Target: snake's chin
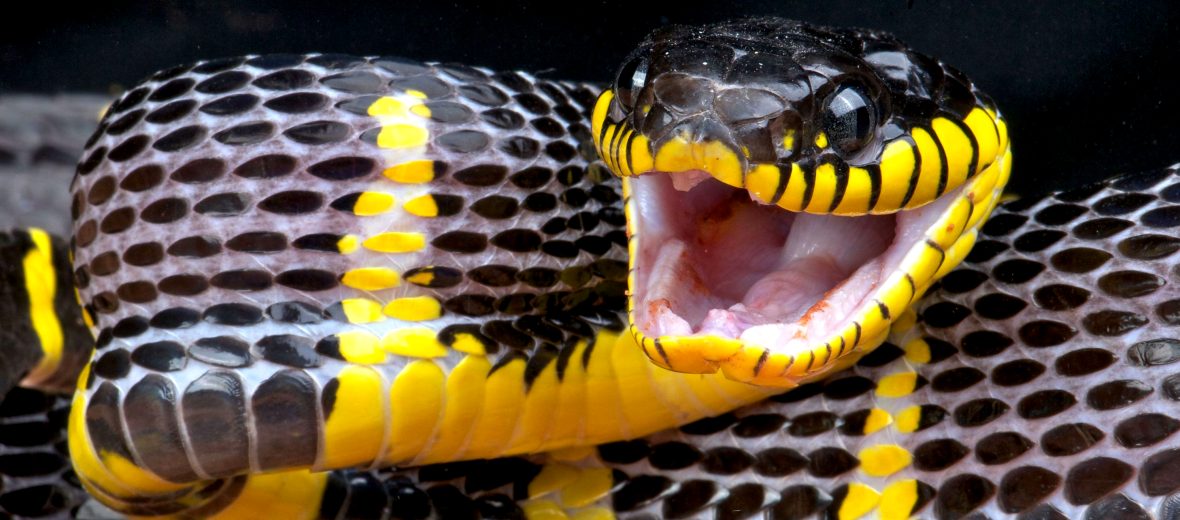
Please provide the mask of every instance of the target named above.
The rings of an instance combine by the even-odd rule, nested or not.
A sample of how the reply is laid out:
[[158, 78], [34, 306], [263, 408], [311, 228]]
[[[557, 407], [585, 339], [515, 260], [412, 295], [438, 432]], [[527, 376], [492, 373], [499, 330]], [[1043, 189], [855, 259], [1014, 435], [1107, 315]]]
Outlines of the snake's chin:
[[813, 340], [827, 337], [839, 329], [900, 263], [911, 246], [920, 240], [941, 211], [942, 203], [911, 212], [850, 217], [793, 213], [753, 200], [749, 192], [726, 185], [703, 172], [651, 173], [630, 179], [631, 210], [639, 213], [632, 230], [638, 241], [632, 295], [636, 324], [647, 337], [686, 336], [713, 336], [739, 339], [743, 343], [775, 348], [808, 347]]

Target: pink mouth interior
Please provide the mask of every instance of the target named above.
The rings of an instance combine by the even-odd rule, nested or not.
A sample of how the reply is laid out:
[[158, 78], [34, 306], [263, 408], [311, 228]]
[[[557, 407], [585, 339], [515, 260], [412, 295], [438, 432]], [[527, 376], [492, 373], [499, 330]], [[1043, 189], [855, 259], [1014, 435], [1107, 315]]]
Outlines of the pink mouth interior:
[[630, 179], [632, 202], [639, 214], [635, 229], [639, 242], [636, 286], [632, 288], [638, 327], [648, 337], [708, 335], [740, 339], [769, 347], [780, 347], [837, 330], [890, 273], [915, 237], [900, 225], [910, 217], [893, 215], [848, 217], [794, 213], [752, 200], [748, 192], [725, 185], [702, 171], [670, 174], [654, 173]]

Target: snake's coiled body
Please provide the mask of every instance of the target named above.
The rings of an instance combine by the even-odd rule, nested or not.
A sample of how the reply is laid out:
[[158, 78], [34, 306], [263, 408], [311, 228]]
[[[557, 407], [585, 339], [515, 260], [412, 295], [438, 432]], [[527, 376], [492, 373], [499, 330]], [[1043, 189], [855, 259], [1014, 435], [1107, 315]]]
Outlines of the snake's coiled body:
[[97, 348], [75, 403], [74, 458], [96, 494], [116, 498], [155, 492], [164, 504], [128, 501], [130, 511], [165, 513], [187, 508], [176, 493], [237, 494], [237, 488], [186, 487], [185, 483], [279, 469], [426, 463], [527, 453], [638, 436], [750, 402], [772, 392], [712, 378], [688, 378], [651, 368], [622, 332], [626, 241], [617, 182], [594, 158], [584, 117], [594, 94], [587, 88], [468, 68], [326, 56], [254, 58], [207, 64], [159, 75], [114, 103], [83, 158], [75, 185], [77, 275], [86, 308], [97, 324]]
[[[643, 157], [638, 133], [606, 109], [591, 122], [592, 87], [454, 65], [315, 55], [254, 57], [206, 62], [161, 72], [114, 103], [88, 143], [74, 183], [75, 279], [98, 344], [74, 397], [69, 448], [84, 486], [99, 499], [127, 513], [190, 516], [278, 515], [415, 518], [806, 517], [993, 517], [1021, 513], [1037, 518], [1177, 515], [1180, 459], [1173, 408], [1179, 395], [1176, 300], [1168, 296], [1180, 184], [1173, 169], [1120, 180], [1090, 190], [1010, 205], [979, 231], [1008, 175], [1006, 130], [995, 109], [970, 86], [959, 74], [909, 79], [912, 99], [891, 109], [920, 136], [907, 141], [885, 130], [890, 160], [869, 164], [837, 134], [801, 123], [790, 164], [753, 147], [735, 164], [713, 138], [660, 141]], [[949, 193], [927, 207], [922, 227], [891, 279], [910, 280], [904, 295], [887, 283], [839, 337], [787, 356], [761, 347], [725, 357], [689, 336], [634, 343], [622, 313], [629, 274], [634, 292], [635, 223], [628, 227], [620, 188], [590, 143], [607, 144], [607, 164], [630, 176], [658, 164], [668, 142], [690, 153], [676, 164], [743, 187], [763, 202], [794, 210], [868, 208], [896, 194]], [[59, 356], [43, 355], [30, 383], [68, 376], [84, 357], [61, 332], [80, 318], [54, 306], [65, 260], [35, 231], [11, 250], [23, 267], [10, 271], [31, 306], [9, 313]], [[732, 382], [729, 378], [789, 386], [823, 377], [833, 367], [847, 370], [788, 392]], [[938, 85], [938, 108], [926, 115], [915, 85]], [[312, 473], [306, 470], [422, 465], [422, 469]], [[834, 44], [852, 49], [881, 35], [857, 33]], [[880, 184], [909, 165], [908, 190]], [[643, 352], [662, 364], [710, 375], [678, 374], [651, 366]], [[967, 254], [967, 266], [930, 285]], [[928, 290], [932, 295], [914, 312], [908, 303]], [[887, 52], [908, 52], [886, 37]], [[680, 429], [631, 440], [677, 424]]]

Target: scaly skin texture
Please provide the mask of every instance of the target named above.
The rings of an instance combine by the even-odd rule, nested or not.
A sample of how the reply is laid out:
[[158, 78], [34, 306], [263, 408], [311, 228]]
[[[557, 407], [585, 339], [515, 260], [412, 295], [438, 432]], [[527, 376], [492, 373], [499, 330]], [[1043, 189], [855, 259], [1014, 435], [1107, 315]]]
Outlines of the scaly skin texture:
[[[686, 376], [650, 368], [626, 334], [563, 332], [560, 340], [513, 347], [502, 331], [460, 328], [470, 337], [440, 332], [474, 317], [453, 298], [496, 291], [482, 266], [511, 264], [523, 256], [561, 273], [545, 291], [513, 275], [510, 292], [569, 292], [556, 298], [564, 315], [619, 329], [617, 319], [582, 301], [611, 305], [618, 293], [620, 246], [596, 254], [594, 241], [619, 228], [607, 211], [618, 193], [590, 164], [544, 146], [523, 162], [554, 170], [542, 186], [521, 187], [516, 163], [488, 186], [467, 146], [471, 133], [442, 139], [457, 129], [485, 133], [499, 160], [522, 153], [520, 141], [504, 150], [510, 135], [548, 143], [543, 116], [524, 91], [531, 77], [499, 75], [489, 83], [515, 97], [502, 100], [487, 88], [449, 90], [483, 81], [478, 70], [313, 56], [222, 62], [166, 73], [148, 82], [140, 102], [118, 104], [90, 145], [77, 186], [79, 226], [95, 220], [94, 240], [80, 240], [76, 265], [87, 274], [83, 295], [100, 331], [99, 350], [75, 397], [70, 451], [88, 488], [109, 504], [138, 513], [375, 517], [571, 515], [581, 518], [751, 516], [789, 519], [822, 512], [838, 518], [921, 516], [955, 518], [977, 511], [994, 517], [1023, 510], [1100, 518], [1115, 510], [1174, 516], [1169, 498], [1179, 483], [1173, 423], [1164, 415], [1179, 392], [1166, 366], [1180, 358], [1169, 338], [1177, 305], [1165, 295], [1174, 240], [1157, 230], [1175, 226], [1176, 177], [1173, 169], [1120, 181], [1100, 192], [1061, 195], [1028, 208], [1012, 205], [983, 230], [983, 245], [913, 313], [897, 313], [894, 338], [836, 378], [648, 438], [532, 457], [438, 464], [403, 472], [313, 474], [301, 471], [191, 483], [189, 476], [214, 477], [267, 467], [318, 467], [491, 456], [624, 439], [733, 408], [774, 392], [707, 376]], [[441, 245], [434, 240], [458, 229], [495, 237], [490, 221], [572, 242], [581, 251], [572, 259], [545, 251], [503, 251], [529, 234], [518, 231], [480, 251], [419, 258], [416, 252], [374, 251], [405, 240], [366, 242], [377, 233], [409, 229], [424, 233], [425, 249], [464, 246], [480, 240], [467, 234]], [[332, 251], [307, 252], [290, 235], [282, 252], [239, 251], [228, 244], [254, 225], [282, 234], [333, 233]], [[404, 204], [425, 193], [464, 195], [460, 213], [446, 217]], [[240, 174], [255, 155], [297, 154], [294, 168], [273, 176]], [[235, 115], [198, 113], [196, 108], [242, 93], [260, 98]], [[145, 266], [126, 262], [132, 245], [160, 241], [166, 259]], [[161, 179], [138, 191], [120, 186], [132, 171], [159, 163]], [[452, 87], [432, 97], [425, 84], [394, 88], [400, 74], [440, 78]], [[422, 319], [429, 334], [385, 340], [395, 320]], [[397, 287], [348, 286], [390, 279], [370, 271], [349, 278], [352, 269], [376, 265], [398, 271]], [[499, 104], [533, 119], [508, 132], [491, 129], [505, 118], [488, 107]], [[244, 341], [241, 352], [231, 347], [193, 353], [199, 340], [229, 335]], [[448, 273], [435, 267], [430, 277], [406, 274], [428, 262], [465, 274], [452, 286], [433, 286]], [[342, 156], [372, 159], [368, 169], [341, 168], [311, 167]], [[297, 299], [318, 306], [316, 313], [267, 311], [268, 305]], [[553, 210], [529, 208], [526, 193], [553, 192]], [[273, 109], [291, 92], [306, 94], [283, 102], [314, 108], [293, 117]], [[111, 125], [142, 107], [145, 121], [111, 135]], [[298, 269], [324, 269], [338, 280], [331, 288], [304, 285], [318, 276]], [[513, 327], [543, 341], [550, 330], [513, 317]], [[508, 205], [492, 193], [523, 200], [510, 218], [488, 217]], [[552, 106], [577, 105], [536, 84], [539, 99]], [[158, 150], [184, 141], [186, 126], [204, 127], [203, 136], [176, 150]], [[169, 294], [199, 278], [210, 284], [196, 294]], [[549, 211], [563, 219], [559, 233], [542, 217], [519, 217]], [[359, 329], [381, 338], [372, 343], [338, 335]], [[287, 421], [297, 414], [310, 419], [311, 437]], [[1066, 395], [1049, 392], [1054, 375], [1067, 380]], [[492, 302], [492, 314], [508, 316], [512, 301]], [[293, 72], [260, 80], [278, 69], [307, 71], [307, 84]], [[395, 169], [412, 161], [435, 161], [429, 169]], [[346, 197], [355, 192], [391, 193], [393, 206], [379, 196]], [[587, 127], [565, 119], [566, 132], [575, 136]], [[336, 304], [352, 298], [400, 305]], [[583, 174], [576, 182], [558, 173], [571, 166]], [[213, 237], [204, 241], [171, 247], [188, 236]], [[277, 423], [284, 435], [259, 441]], [[1130, 227], [1097, 216], [1118, 214]], [[557, 84], [569, 97], [578, 87]]]
[[[595, 158], [585, 117], [594, 93], [586, 87], [456, 66], [334, 56], [271, 56], [199, 64], [162, 73], [124, 95], [108, 112], [84, 154], [74, 186], [77, 275], [82, 301], [96, 325], [97, 350], [75, 396], [70, 439], [75, 465], [89, 490], [111, 506], [136, 514], [213, 514], [255, 488], [236, 475], [283, 469], [410, 465], [537, 452], [636, 437], [761, 399], [774, 390], [667, 372], [648, 364], [623, 328], [625, 234], [617, 182]], [[308, 486], [323, 485], [322, 477], [292, 473]], [[302, 493], [304, 509], [314, 509], [318, 494]]]
[[[621, 518], [1057, 518], [1177, 518], [1180, 493], [1180, 424], [1174, 416], [1180, 397], [1180, 345], [1175, 341], [1180, 300], [1167, 288], [1178, 280], [1174, 261], [1180, 245], [1170, 231], [1180, 225], [1180, 170], [1179, 166], [1121, 177], [1089, 188], [1003, 204], [983, 230], [975, 250], [895, 326], [891, 339], [847, 371], [740, 409], [642, 439], [601, 445], [590, 462], [504, 460], [441, 466], [388, 475], [400, 498], [394, 510], [407, 512], [433, 498], [437, 513], [480, 507], [497, 497], [515, 497], [524, 511], [560, 509], [583, 496], [572, 478], [556, 493], [538, 496], [535, 472], [563, 468], [590, 479], [597, 463], [611, 469], [614, 486], [606, 504]], [[353, 476], [354, 489], [365, 489], [365, 478]], [[453, 498], [466, 490], [470, 502]]]

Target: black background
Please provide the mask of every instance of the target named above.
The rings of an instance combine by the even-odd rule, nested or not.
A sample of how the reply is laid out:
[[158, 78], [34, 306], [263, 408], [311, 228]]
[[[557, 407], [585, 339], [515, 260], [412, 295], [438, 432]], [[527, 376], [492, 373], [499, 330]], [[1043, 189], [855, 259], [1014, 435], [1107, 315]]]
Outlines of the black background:
[[667, 23], [700, 23], [741, 16], [773, 14], [829, 25], [854, 25], [889, 30], [918, 50], [944, 59], [967, 73], [994, 98], [1010, 122], [1016, 157], [1012, 189], [1026, 193], [1079, 185], [1115, 174], [1162, 167], [1180, 160], [1180, 91], [1172, 77], [1180, 63], [1180, 6], [1164, 2], [1057, 2], [931, 3], [923, 0], [853, 1], [681, 1], [668, 4], [578, 0], [465, 4], [450, 2], [238, 2], [222, 0], [201, 3], [95, 2], [74, 6], [23, 0], [19, 16], [11, 5], [0, 22], [0, 92], [119, 91], [155, 70], [198, 59], [250, 53], [315, 51], [394, 55], [424, 60], [458, 61], [500, 69], [513, 68], [543, 72], [547, 77], [602, 81], [613, 76], [615, 66], [648, 30]]

